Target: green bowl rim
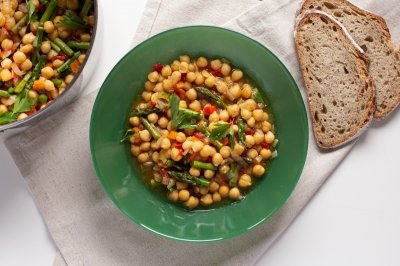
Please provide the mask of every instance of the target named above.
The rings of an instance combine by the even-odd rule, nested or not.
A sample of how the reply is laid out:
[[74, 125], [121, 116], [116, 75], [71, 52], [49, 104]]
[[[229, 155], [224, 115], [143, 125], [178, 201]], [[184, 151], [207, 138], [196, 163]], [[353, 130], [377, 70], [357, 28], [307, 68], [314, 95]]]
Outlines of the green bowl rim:
[[[308, 153], [309, 131], [309, 125], [307, 113], [304, 101], [299, 88], [293, 77], [287, 68], [279, 58], [269, 49], [258, 41], [236, 31], [218, 26], [204, 25], [192, 25], [188, 26], [176, 27], [161, 32], [150, 37], [131, 48], [113, 67], [103, 82], [96, 97], [91, 114], [89, 128], [89, 136], [91, 157], [94, 169], [103, 189], [113, 202], [116, 207], [133, 222], [137, 225], [150, 231], [157, 235], [170, 239], [186, 242], [192, 242], [196, 243], [222, 241], [241, 236], [244, 233], [254, 229], [275, 215], [277, 211], [283, 207], [290, 197], [297, 185], [303, 171]], [[292, 186], [288, 186], [287, 192], [282, 199], [272, 211], [251, 226], [237, 230], [218, 238], [198, 239], [190, 239], [169, 235], [150, 228], [146, 226], [137, 220], [136, 217], [132, 216], [121, 207], [113, 194], [106, 189], [106, 185], [103, 176], [100, 175], [97, 161], [94, 157], [93, 128], [92, 126], [94, 113], [96, 113], [97, 108], [97, 104], [104, 90], [103, 86], [109, 79], [112, 74], [123, 61], [130, 54], [150, 40], [157, 39], [161, 35], [167, 34], [169, 32], [186, 29], [205, 29], [209, 28], [229, 32], [256, 44], [262, 49], [274, 57], [279, 63], [282, 70], [286, 73], [289, 80], [297, 90], [294, 93], [303, 103], [300, 108], [303, 116], [307, 119], [304, 119], [306, 131], [305, 140], [303, 144], [302, 165], [298, 170], [295, 182], [292, 183]]]

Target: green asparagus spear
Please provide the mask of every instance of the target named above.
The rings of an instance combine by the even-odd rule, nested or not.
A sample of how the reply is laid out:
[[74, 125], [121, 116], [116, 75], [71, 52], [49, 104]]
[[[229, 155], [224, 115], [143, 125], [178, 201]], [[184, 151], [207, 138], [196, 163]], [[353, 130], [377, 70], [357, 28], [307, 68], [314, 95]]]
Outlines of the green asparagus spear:
[[36, 64], [39, 55], [39, 51], [42, 44], [43, 35], [44, 33], [44, 29], [43, 25], [39, 25], [38, 29], [37, 34], [33, 42], [34, 51], [32, 55], [32, 63], [35, 64]]
[[67, 44], [70, 48], [80, 50], [85, 50], [89, 48], [90, 44], [90, 42], [83, 42], [73, 41], [69, 41]]
[[218, 148], [216, 149], [220, 149], [224, 146], [223, 145], [220, 141], [215, 139], [209, 138], [210, 137], [210, 133], [207, 128], [204, 128], [200, 131], [203, 131], [201, 132], [207, 136], [205, 137], [208, 137], [210, 142], [215, 146]]
[[32, 75], [32, 73], [30, 70], [29, 73], [28, 71], [20, 82], [19, 82], [14, 91], [15, 93], [19, 93], [23, 90], [25, 86], [28, 82], [30, 79]]
[[80, 52], [76, 52], [74, 55], [65, 62], [58, 68], [57, 68], [56, 72], [59, 74], [66, 70], [70, 65], [73, 61], [74, 61], [80, 56]]
[[52, 17], [54, 13], [57, 6], [58, 0], [51, 0], [41, 18], [39, 22], [40, 22], [41, 26], [42, 25]]
[[230, 187], [235, 187], [237, 183], [238, 179], [239, 169], [238, 165], [236, 163], [232, 163], [230, 167], [230, 170], [228, 174], [227, 173], [227, 177], [229, 184]]
[[216, 92], [206, 88], [202, 87], [195, 87], [195, 90], [203, 96], [214, 102], [217, 106], [224, 109], [227, 107], [226, 103], [222, 100], [221, 96]]
[[25, 24], [27, 24], [28, 20], [28, 15], [26, 14], [12, 27], [11, 31], [15, 34], [16, 34], [22, 29]]
[[239, 142], [240, 140], [241, 144], [244, 144], [245, 142], [245, 134], [244, 123], [243, 119], [239, 118], [238, 121], [238, 134]]
[[74, 55], [74, 51], [62, 40], [59, 38], [55, 38], [54, 41], [55, 44], [61, 48], [61, 49], [68, 57], [72, 57]]
[[41, 55], [39, 59], [39, 61], [36, 65], [31, 76], [29, 80], [25, 85], [25, 88], [29, 90], [32, 88], [34, 82], [38, 77], [42, 68], [44, 67], [46, 60], [46, 55]]
[[46, 40], [50, 41], [50, 44], [53, 50], [57, 52], [57, 53], [61, 52], [61, 48], [56, 44], [55, 45], [54, 41], [51, 41], [50, 40], [46, 38]]
[[141, 122], [144, 126], [150, 133], [154, 139], [158, 140], [160, 137], [161, 136], [157, 128], [152, 124], [145, 118], [141, 117], [140, 120]]
[[216, 170], [217, 168], [212, 163], [208, 163], [199, 161], [193, 161], [192, 167], [193, 166], [195, 168], [209, 170]]
[[83, 19], [86, 17], [89, 11], [93, 5], [93, 0], [85, 0], [85, 1], [81, 10], [80, 14], [80, 18]]
[[173, 171], [168, 171], [169, 176], [176, 179], [176, 180], [188, 183], [194, 185], [198, 185], [202, 186], [207, 187], [210, 185], [210, 181], [206, 179], [192, 176], [190, 174], [186, 173], [177, 172]]
[[9, 95], [8, 91], [2, 90], [0, 90], [0, 97], [9, 98], [10, 97], [10, 93]]

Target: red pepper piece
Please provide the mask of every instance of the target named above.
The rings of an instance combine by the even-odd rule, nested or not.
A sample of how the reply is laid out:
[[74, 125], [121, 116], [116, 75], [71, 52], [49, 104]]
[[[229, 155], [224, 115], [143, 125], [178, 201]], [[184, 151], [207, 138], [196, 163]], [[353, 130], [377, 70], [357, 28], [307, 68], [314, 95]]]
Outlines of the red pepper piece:
[[154, 65], [153, 65], [152, 69], [154, 70], [152, 71], [157, 71], [159, 74], [164, 66], [163, 64], [159, 63]]
[[203, 133], [199, 132], [195, 132], [194, 135], [197, 139], [202, 140], [206, 137], [205, 136]]
[[64, 54], [59, 54], [61, 55], [57, 55], [53, 57], [53, 61], [54, 60], [58, 59], [64, 61], [68, 60], [68, 56]]
[[254, 135], [255, 131], [255, 129], [253, 128], [248, 128], [245, 130], [245, 134], [248, 135]]
[[263, 142], [259, 145], [263, 148], [268, 149], [271, 147], [271, 144], [264, 142]]
[[206, 104], [203, 109], [204, 115], [208, 116], [210, 115], [217, 110], [217, 107], [215, 106], [210, 104]]
[[223, 76], [221, 70], [221, 68], [214, 70], [211, 72], [212, 75], [218, 77], [222, 77]]
[[181, 80], [182, 82], [186, 82], [187, 78], [186, 80], [187, 73], [181, 73]]

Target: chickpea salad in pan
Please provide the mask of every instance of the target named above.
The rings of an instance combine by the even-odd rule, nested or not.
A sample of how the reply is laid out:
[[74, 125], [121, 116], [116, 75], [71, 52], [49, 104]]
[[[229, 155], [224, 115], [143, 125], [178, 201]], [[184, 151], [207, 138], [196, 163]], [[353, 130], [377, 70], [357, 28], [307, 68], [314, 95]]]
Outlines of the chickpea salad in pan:
[[89, 48], [94, 26], [94, 0], [0, 0], [0, 7], [0, 49], [0, 125], [8, 124], [17, 120], [21, 120], [44, 108], [60, 95], [73, 80], [85, 58], [86, 53]]
[[187, 54], [169, 64], [155, 64], [145, 83], [140, 102], [134, 104], [129, 115], [129, 127], [121, 140], [130, 142], [131, 154], [136, 157], [141, 167], [143, 180], [156, 190], [164, 192], [169, 200], [183, 205], [189, 209], [215, 207], [242, 199], [253, 185], [266, 173], [269, 161], [277, 156], [276, 146], [278, 141], [275, 135], [271, 114], [261, 93], [244, 74], [241, 70], [235, 68], [225, 59], [208, 59], [202, 56], [192, 60]]

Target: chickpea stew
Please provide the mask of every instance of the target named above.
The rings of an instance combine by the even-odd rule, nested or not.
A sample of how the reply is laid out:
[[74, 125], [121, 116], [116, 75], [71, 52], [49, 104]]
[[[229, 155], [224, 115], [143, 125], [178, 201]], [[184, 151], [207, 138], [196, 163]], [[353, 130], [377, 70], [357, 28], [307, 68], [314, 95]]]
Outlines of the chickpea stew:
[[202, 56], [192, 60], [188, 55], [183, 55], [169, 64], [155, 64], [145, 83], [140, 102], [134, 104], [129, 115], [129, 127], [121, 141], [129, 141], [132, 155], [136, 157], [142, 168], [144, 179], [154, 188], [162, 188], [169, 200], [181, 204], [190, 210], [200, 207], [208, 208], [240, 200], [266, 171], [268, 161], [277, 156], [276, 146], [278, 141], [275, 134], [270, 112], [260, 92], [249, 80], [241, 70], [235, 68], [225, 59], [208, 59]]
[[15, 121], [24, 119], [49, 105], [55, 99], [62, 94], [78, 72], [88, 50], [90, 46], [95, 21], [94, 10], [94, 0], [11, 0], [1, 0], [0, 5], [0, 46], [0, 125], [8, 124]]

